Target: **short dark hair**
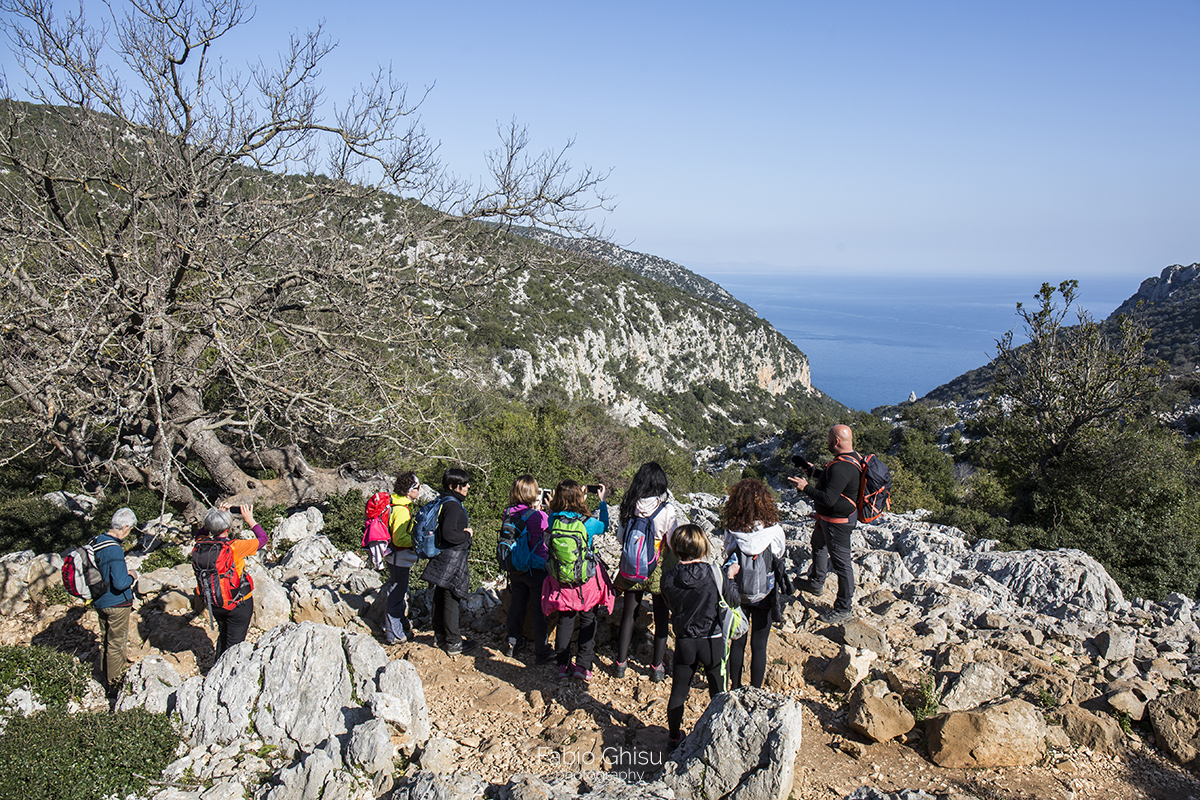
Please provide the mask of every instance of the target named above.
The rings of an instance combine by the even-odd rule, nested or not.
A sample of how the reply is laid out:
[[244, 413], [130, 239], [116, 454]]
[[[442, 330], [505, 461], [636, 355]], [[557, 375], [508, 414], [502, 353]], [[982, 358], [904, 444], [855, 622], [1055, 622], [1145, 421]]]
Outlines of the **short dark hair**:
[[453, 466], [445, 471], [442, 480], [442, 487], [444, 491], [450, 491], [455, 488], [470, 483], [470, 476], [467, 471]]

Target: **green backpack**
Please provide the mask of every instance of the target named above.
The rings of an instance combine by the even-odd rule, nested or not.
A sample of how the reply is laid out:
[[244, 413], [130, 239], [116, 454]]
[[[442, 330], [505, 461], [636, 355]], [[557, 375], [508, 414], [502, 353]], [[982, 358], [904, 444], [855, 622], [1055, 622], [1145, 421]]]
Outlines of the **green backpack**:
[[549, 555], [547, 562], [548, 571], [561, 585], [576, 586], [584, 584], [595, 575], [595, 554], [589, 546], [589, 538], [585, 526], [585, 518], [574, 512], [561, 512], [551, 515], [549, 528], [546, 538]]

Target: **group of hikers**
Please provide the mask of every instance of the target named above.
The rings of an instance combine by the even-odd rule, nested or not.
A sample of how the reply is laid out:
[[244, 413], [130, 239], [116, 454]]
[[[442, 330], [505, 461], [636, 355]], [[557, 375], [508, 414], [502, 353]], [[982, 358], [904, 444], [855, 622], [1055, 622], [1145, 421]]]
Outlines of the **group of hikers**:
[[[699, 526], [680, 519], [669, 500], [667, 475], [659, 464], [651, 461], [639, 467], [621, 501], [614, 532], [622, 554], [614, 572], [596, 556], [595, 539], [610, 531], [609, 487], [562, 480], [551, 492], [541, 490], [533, 475], [520, 475], [512, 482], [497, 547], [497, 560], [506, 573], [511, 597], [501, 655], [514, 658], [523, 646], [531, 646], [534, 665], [556, 664], [558, 679], [592, 680], [599, 609], [613, 613], [618, 592], [623, 599], [613, 676], [621, 680], [627, 673], [637, 615], [648, 591], [653, 615], [653, 642], [648, 675], [655, 683], [666, 680], [668, 633], [675, 635], [667, 716], [671, 746], [680, 742], [684, 708], [694, 673], [704, 670], [710, 695], [743, 685], [745, 650], [749, 643], [749, 685], [763, 686], [771, 622], [781, 620], [782, 596], [795, 590], [785, 567], [785, 536], [774, 496], [762, 481], [748, 477], [730, 487], [721, 515], [723, 549], [714, 559], [708, 535]], [[798, 589], [820, 595], [831, 565], [839, 581], [835, 604], [821, 619], [834, 624], [850, 619], [854, 585], [850, 548], [863, 470], [848, 427], [840, 424], [829, 431], [828, 447], [834, 458], [823, 469], [799, 460], [804, 475], [787, 479], [813, 502], [816, 513], [812, 565]], [[469, 593], [468, 557], [473, 539], [464, 503], [470, 488], [470, 475], [455, 467], [443, 475], [438, 516], [427, 521], [437, 547], [419, 577], [433, 587], [432, 629], [436, 646], [453, 656], [474, 650], [477, 643], [461, 636], [458, 603]], [[421, 519], [411, 511], [421, 483], [412, 472], [396, 479], [388, 519], [389, 541], [374, 553], [389, 569], [383, 640], [389, 645], [411, 639], [414, 633], [406, 612], [411, 570], [418, 562]], [[548, 634], [550, 616], [558, 615], [552, 643]], [[598, 508], [589, 510], [588, 496], [595, 495]], [[527, 620], [533, 636], [523, 635]], [[364, 546], [375, 546], [364, 533]], [[368, 502], [368, 530], [373, 510]]]
[[[667, 476], [660, 465], [651, 461], [639, 467], [621, 501], [614, 532], [622, 554], [614, 572], [595, 554], [595, 539], [610, 532], [609, 487], [563, 480], [551, 491], [543, 491], [531, 475], [519, 475], [512, 484], [495, 555], [507, 575], [511, 599], [501, 654], [513, 658], [527, 642], [523, 632], [528, 618], [535, 666], [556, 663], [558, 679], [592, 680], [599, 610], [613, 613], [618, 592], [623, 600], [613, 675], [625, 679], [639, 610], [648, 591], [653, 615], [653, 642], [648, 675], [654, 683], [666, 680], [668, 633], [675, 635], [667, 716], [671, 746], [680, 742], [684, 708], [694, 673], [704, 670], [710, 695], [743, 685], [745, 650], [749, 643], [749, 685], [762, 687], [771, 622], [781, 620], [781, 597], [795, 590], [785, 567], [785, 536], [774, 497], [765, 483], [749, 477], [730, 487], [721, 514], [723, 551], [713, 556], [709, 536], [698, 526], [680, 518], [669, 501]], [[364, 544], [376, 566], [389, 570], [382, 639], [389, 646], [415, 637], [407, 606], [411, 573], [423, 555], [427, 561], [419, 577], [433, 588], [431, 624], [435, 645], [453, 657], [477, 647], [460, 632], [460, 603], [470, 592], [469, 556], [474, 535], [463, 503], [470, 491], [470, 475], [461, 468], [446, 469], [438, 498], [415, 511], [422, 483], [412, 471], [397, 476], [392, 490], [369, 499]], [[820, 595], [831, 564], [839, 583], [835, 602], [821, 619], [834, 624], [850, 619], [854, 585], [850, 548], [865, 461], [854, 452], [851, 429], [839, 424], [829, 430], [828, 447], [834, 458], [821, 469], [795, 458], [804, 475], [787, 479], [813, 502], [817, 521], [812, 538], [812, 565], [798, 589]], [[252, 505], [213, 507], [198, 526], [192, 554], [197, 606], [217, 628], [216, 657], [245, 639], [253, 612], [253, 582], [245, 570], [245, 559], [267, 544], [267, 533], [254, 519]], [[138, 522], [127, 507], [114, 514], [110, 530], [88, 543], [103, 584], [92, 589], [101, 629], [100, 672], [110, 696], [115, 695], [125, 664], [125, 645], [136, 574], [127, 570], [121, 543]], [[255, 537], [232, 538], [235, 513]], [[548, 619], [558, 614], [553, 643], [548, 636]], [[597, 510], [589, 510], [588, 496], [596, 496]]]

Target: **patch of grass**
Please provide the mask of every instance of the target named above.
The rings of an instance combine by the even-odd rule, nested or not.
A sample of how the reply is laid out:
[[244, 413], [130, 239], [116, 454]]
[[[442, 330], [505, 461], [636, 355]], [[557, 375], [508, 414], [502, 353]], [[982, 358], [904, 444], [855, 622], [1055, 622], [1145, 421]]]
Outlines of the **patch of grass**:
[[1132, 720], [1130, 716], [1127, 712], [1116, 710], [1109, 711], [1117, 721], [1124, 735], [1128, 737], [1132, 732]]
[[90, 669], [70, 655], [41, 645], [21, 646], [0, 646], [0, 697], [6, 696], [15, 689], [24, 688], [29, 690], [48, 706], [58, 708], [66, 705], [69, 700], [83, 695]]
[[19, 797], [23, 800], [56, 800], [67, 795], [74, 800], [99, 800], [111, 796], [123, 797], [131, 793], [144, 793], [148, 787], [147, 776], [156, 776], [171, 762], [180, 739], [165, 715], [155, 715], [140, 708], [116, 713], [66, 715], [52, 710], [10, 719], [4, 735], [0, 737], [0, 763], [5, 765], [0, 774], [0, 797]]
[[69, 605], [71, 601], [70, 596], [65, 587], [59, 582], [54, 582], [45, 588], [42, 594], [43, 601], [47, 606], [58, 605]]
[[1039, 687], [1037, 690], [1037, 699], [1042, 708], [1049, 709], [1056, 707], [1058, 704], [1057, 698], [1045, 687]]

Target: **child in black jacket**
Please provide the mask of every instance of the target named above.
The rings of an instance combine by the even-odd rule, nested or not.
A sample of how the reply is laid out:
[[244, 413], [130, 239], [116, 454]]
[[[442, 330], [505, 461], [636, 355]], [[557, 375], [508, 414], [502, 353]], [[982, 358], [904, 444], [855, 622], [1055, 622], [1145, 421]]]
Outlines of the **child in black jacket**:
[[710, 699], [722, 690], [721, 666], [725, 655], [719, 606], [720, 592], [731, 607], [739, 607], [740, 599], [734, 578], [740, 568], [735, 562], [723, 574], [723, 587], [718, 588], [713, 566], [707, 561], [710, 549], [708, 538], [697, 525], [681, 525], [672, 535], [671, 546], [681, 563], [665, 573], [661, 581], [662, 594], [671, 611], [675, 644], [671, 691], [667, 712], [671, 750], [682, 740], [681, 725], [692, 678], [699, 665], [703, 667], [708, 680]]

